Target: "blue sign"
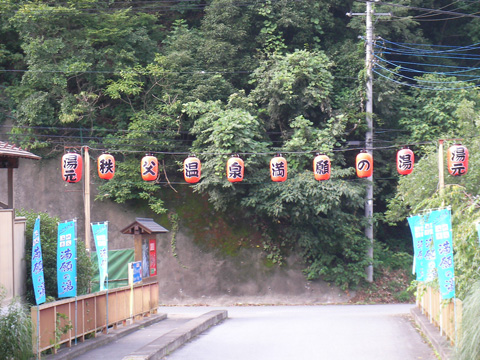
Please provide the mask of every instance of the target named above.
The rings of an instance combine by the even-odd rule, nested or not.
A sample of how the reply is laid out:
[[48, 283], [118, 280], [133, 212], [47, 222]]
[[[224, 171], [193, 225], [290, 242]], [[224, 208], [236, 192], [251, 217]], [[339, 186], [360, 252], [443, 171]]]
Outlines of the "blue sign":
[[40, 217], [37, 217], [34, 226], [32, 244], [32, 255], [31, 264], [32, 280], [34, 289], [36, 304], [38, 305], [46, 301], [46, 297], [44, 276], [43, 267], [43, 260], [41, 247], [40, 230]]
[[108, 276], [108, 222], [99, 223], [91, 224], [97, 255], [99, 271], [99, 275], [100, 291], [106, 290], [105, 281]]
[[138, 283], [142, 281], [142, 263], [141, 261], [137, 261], [137, 262], [130, 263], [132, 264], [133, 276], [133, 284]]
[[73, 297], [77, 296], [77, 278], [76, 263], [77, 259], [76, 250], [76, 219], [58, 224], [57, 252], [57, 274], [58, 298]]

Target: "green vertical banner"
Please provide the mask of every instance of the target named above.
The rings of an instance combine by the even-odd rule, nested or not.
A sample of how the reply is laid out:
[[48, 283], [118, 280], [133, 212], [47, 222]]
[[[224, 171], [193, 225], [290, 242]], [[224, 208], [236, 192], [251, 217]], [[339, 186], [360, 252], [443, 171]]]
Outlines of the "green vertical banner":
[[108, 277], [108, 222], [104, 222], [100, 223], [92, 223], [91, 225], [96, 248], [97, 256], [99, 271], [99, 282], [100, 286], [99, 290], [102, 291], [106, 290], [105, 282]]
[[451, 221], [451, 213], [450, 209], [436, 210], [430, 214], [430, 219], [433, 224], [434, 243], [436, 255], [436, 264], [438, 275], [438, 279], [440, 287], [440, 291], [442, 299], [450, 299], [455, 297], [454, 261], [453, 254], [452, 228]]
[[477, 231], [479, 240], [479, 245], [480, 243], [480, 223], [477, 223], [476, 226]]
[[57, 276], [58, 298], [75, 297], [77, 294], [77, 276], [76, 233], [76, 219], [58, 224], [57, 253]]
[[424, 255], [424, 262], [425, 280], [423, 281], [429, 282], [433, 281], [437, 278], [436, 259], [436, 252], [434, 247], [433, 234], [433, 225], [429, 215], [422, 216], [424, 224], [424, 245], [423, 249]]
[[421, 216], [415, 215], [417, 216], [412, 216], [407, 219], [409, 224], [412, 235], [413, 243], [414, 254], [415, 264], [414, 271], [416, 275], [416, 281], [425, 281], [426, 276], [424, 255], [425, 253], [424, 224], [424, 220]]

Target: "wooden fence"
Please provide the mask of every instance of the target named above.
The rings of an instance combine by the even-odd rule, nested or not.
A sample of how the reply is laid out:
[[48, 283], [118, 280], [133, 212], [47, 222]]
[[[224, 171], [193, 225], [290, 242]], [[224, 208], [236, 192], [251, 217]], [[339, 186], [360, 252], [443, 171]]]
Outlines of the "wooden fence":
[[[106, 291], [99, 292], [44, 304], [30, 308], [33, 325], [34, 337], [33, 343], [34, 350], [38, 357], [40, 353], [51, 348], [55, 354], [60, 345], [65, 344], [69, 348], [75, 340], [83, 342], [87, 336], [96, 336], [100, 332], [106, 332], [109, 326], [115, 328], [120, 324], [125, 325], [127, 321], [157, 313], [159, 292], [158, 282], [151, 283], [112, 289], [108, 291], [108, 297]], [[107, 298], [108, 300], [108, 315], [107, 312]], [[37, 335], [37, 324], [39, 330]]]
[[439, 291], [429, 286], [420, 286], [417, 290], [417, 304], [425, 315], [428, 317], [431, 323], [438, 327], [441, 335], [445, 335], [451, 343], [453, 345], [458, 342], [460, 334], [460, 329], [462, 318], [462, 301], [458, 299], [442, 300]]

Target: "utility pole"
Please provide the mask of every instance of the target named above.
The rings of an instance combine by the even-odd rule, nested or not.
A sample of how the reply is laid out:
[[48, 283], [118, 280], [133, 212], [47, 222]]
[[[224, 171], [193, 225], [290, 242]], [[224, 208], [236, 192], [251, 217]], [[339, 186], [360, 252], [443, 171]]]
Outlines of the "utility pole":
[[[391, 16], [390, 13], [374, 13], [371, 1], [366, 1], [366, 13], [347, 13], [347, 16], [366, 16], [366, 56], [365, 60], [366, 72], [366, 117], [367, 131], [365, 137], [365, 150], [373, 156], [373, 73], [372, 69], [373, 65], [373, 46], [374, 32], [372, 19], [372, 15]], [[369, 263], [366, 268], [366, 280], [373, 283], [373, 247], [374, 243], [373, 218], [373, 173], [367, 180], [365, 203], [365, 216], [367, 222], [365, 228], [365, 236], [369, 239], [370, 243], [367, 252], [367, 256]]]
[[[372, 70], [373, 50], [373, 34], [372, 11], [372, 5], [370, 1], [367, 1], [366, 6], [366, 78], [366, 118], [367, 128], [365, 144], [368, 153], [373, 154], [373, 121], [372, 117], [373, 111], [373, 74]], [[365, 208], [365, 215], [367, 222], [365, 228], [365, 234], [370, 242], [367, 253], [367, 257], [369, 262], [366, 269], [366, 280], [369, 282], [373, 282], [373, 245], [374, 241], [373, 232], [373, 172], [372, 176], [368, 177], [366, 189]]]

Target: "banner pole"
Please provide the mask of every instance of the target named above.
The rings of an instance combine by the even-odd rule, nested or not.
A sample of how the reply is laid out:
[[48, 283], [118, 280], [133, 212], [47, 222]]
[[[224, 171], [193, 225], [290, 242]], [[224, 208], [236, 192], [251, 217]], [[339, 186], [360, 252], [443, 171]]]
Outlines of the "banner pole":
[[455, 340], [455, 345], [458, 346], [458, 340], [457, 317], [457, 303], [455, 295], [453, 299], [454, 303], [454, 322]]
[[109, 317], [109, 301], [108, 294], [109, 296], [108, 279], [108, 274], [107, 272], [106, 279], [106, 305], [107, 309], [106, 314], [106, 332], [108, 335]]
[[39, 306], [37, 303], [37, 358], [40, 359], [41, 359], [41, 355], [39, 350], [40, 344], [40, 317]]
[[75, 298], [75, 341], [75, 345], [77, 345], [77, 318], [78, 320], [77, 313], [78, 309], [77, 304], [77, 295]]

